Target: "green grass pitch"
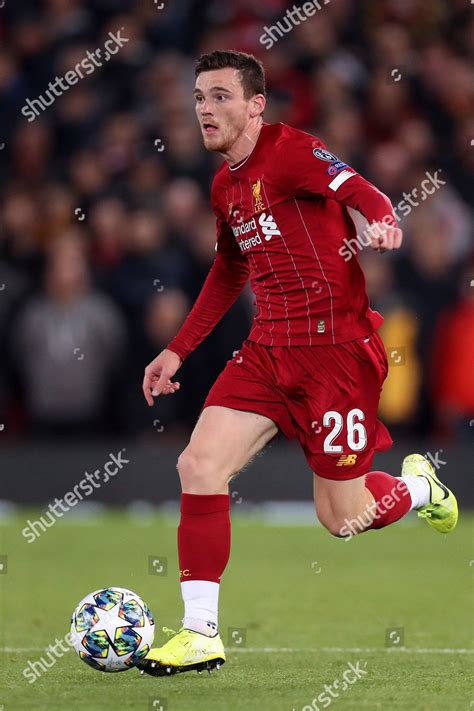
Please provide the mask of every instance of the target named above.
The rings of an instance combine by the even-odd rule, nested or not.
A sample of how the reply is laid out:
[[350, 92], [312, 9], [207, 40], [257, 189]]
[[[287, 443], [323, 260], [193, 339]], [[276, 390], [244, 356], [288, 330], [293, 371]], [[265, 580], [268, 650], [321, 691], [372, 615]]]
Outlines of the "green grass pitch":
[[[472, 516], [464, 513], [455, 532], [444, 537], [413, 517], [386, 530], [368, 533], [347, 543], [333, 538], [319, 526], [273, 526], [234, 517], [232, 557], [222, 585], [220, 628], [225, 644], [235, 629], [226, 664], [211, 675], [192, 672], [168, 678], [141, 677], [135, 669], [119, 674], [103, 674], [88, 668], [70, 650], [32, 685], [21, 675], [28, 662], [41, 659], [45, 647], [68, 633], [71, 612], [82, 597], [97, 588], [114, 585], [131, 588], [149, 603], [157, 623], [157, 641], [165, 640], [160, 626], [177, 627], [182, 613], [177, 578], [175, 521], [169, 517], [140, 522], [117, 511], [89, 521], [61, 520], [31, 545], [21, 536], [27, 513], [0, 526], [0, 556], [8, 555], [8, 568], [0, 576], [0, 703], [2, 711], [149, 709], [168, 711], [293, 711], [328, 708], [317, 697], [331, 684], [330, 706], [340, 709], [363, 710], [457, 711], [474, 708], [472, 639], [474, 554], [472, 548]], [[350, 662], [368, 672], [342, 690], [342, 676]], [[149, 557], [167, 557], [167, 575], [150, 575]]]

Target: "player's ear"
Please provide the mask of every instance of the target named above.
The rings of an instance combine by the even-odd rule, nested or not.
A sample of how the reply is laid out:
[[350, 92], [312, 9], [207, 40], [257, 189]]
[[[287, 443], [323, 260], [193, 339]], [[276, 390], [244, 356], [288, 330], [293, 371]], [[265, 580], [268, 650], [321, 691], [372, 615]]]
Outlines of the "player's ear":
[[264, 111], [266, 100], [262, 94], [258, 94], [251, 98], [250, 105], [250, 115], [252, 119], [260, 115]]

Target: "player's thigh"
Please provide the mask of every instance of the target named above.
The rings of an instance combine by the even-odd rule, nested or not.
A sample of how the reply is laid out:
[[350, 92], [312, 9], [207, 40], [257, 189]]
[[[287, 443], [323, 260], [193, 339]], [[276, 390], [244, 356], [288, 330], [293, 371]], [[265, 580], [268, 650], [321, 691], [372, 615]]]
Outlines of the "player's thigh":
[[[203, 410], [191, 436], [190, 442], [178, 460], [178, 467], [184, 492], [195, 493], [194, 489], [199, 489], [199, 493], [206, 493], [203, 489], [209, 489], [209, 493], [226, 493], [228, 481], [277, 434], [278, 429], [275, 423], [267, 417], [257, 413], [238, 410], [220, 406], [207, 406]], [[217, 485], [220, 491], [215, 491]]]
[[[375, 452], [391, 447], [392, 441], [385, 427], [376, 417], [381, 388], [386, 372], [384, 354], [379, 349], [378, 339], [374, 336], [375, 344], [371, 344], [371, 338], [335, 345], [301, 349], [297, 356], [306, 370], [301, 379], [302, 396], [296, 400], [288, 403], [297, 426], [297, 436], [312, 471], [320, 477], [339, 483], [358, 479], [370, 470]], [[355, 490], [359, 490], [362, 485], [355, 483]]]
[[237, 472], [254, 456], [277, 434], [278, 428], [272, 420], [261, 414], [220, 406], [207, 406], [202, 412], [191, 436], [190, 444], [195, 451], [208, 452], [221, 468], [226, 468], [233, 473]]

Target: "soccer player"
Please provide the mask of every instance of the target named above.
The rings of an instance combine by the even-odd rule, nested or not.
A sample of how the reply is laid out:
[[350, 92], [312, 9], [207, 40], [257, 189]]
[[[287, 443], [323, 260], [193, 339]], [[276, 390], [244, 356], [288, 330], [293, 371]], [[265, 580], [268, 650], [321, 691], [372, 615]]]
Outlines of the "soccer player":
[[184, 613], [183, 626], [162, 647], [151, 650], [139, 668], [154, 675], [219, 667], [226, 659], [218, 629], [219, 584], [230, 554], [229, 480], [281, 430], [287, 438], [297, 438], [313, 473], [316, 516], [332, 535], [344, 537], [390, 525], [415, 508], [439, 532], [450, 532], [458, 522], [456, 497], [438, 479], [429, 461], [417, 453], [404, 459], [400, 477], [371, 469], [374, 453], [391, 447], [391, 436], [377, 417], [378, 400], [388, 367], [384, 347], [377, 331], [384, 319], [369, 308], [364, 277], [356, 256], [344, 248], [345, 240], [356, 240], [355, 227], [346, 207], [357, 209], [369, 222], [370, 246], [379, 251], [398, 249], [403, 241], [389, 198], [328, 150], [320, 139], [282, 123], [264, 123], [265, 85], [263, 66], [255, 57], [236, 51], [214, 51], [200, 57], [196, 65], [195, 106], [205, 147], [225, 158], [212, 183], [211, 198], [217, 224], [216, 257], [201, 292], [177, 336], [146, 368], [142, 389], [150, 407], [157, 396], [173, 394], [181, 385], [171, 380], [187, 356], [201, 343], [239, 296], [249, 277], [256, 297], [257, 312], [248, 338], [211, 387], [190, 441], [177, 463], [182, 489], [178, 547]]

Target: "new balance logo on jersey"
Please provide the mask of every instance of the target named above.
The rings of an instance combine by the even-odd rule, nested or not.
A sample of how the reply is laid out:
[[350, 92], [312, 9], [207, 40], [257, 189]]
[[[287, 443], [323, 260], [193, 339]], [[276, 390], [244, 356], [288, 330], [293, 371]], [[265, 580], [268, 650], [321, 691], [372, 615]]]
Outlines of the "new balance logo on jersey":
[[262, 213], [259, 217], [258, 221], [260, 226], [262, 227], [262, 231], [265, 237], [265, 240], [268, 241], [274, 236], [281, 236], [281, 233], [279, 229], [273, 216], [269, 214], [267, 217], [266, 213]]

